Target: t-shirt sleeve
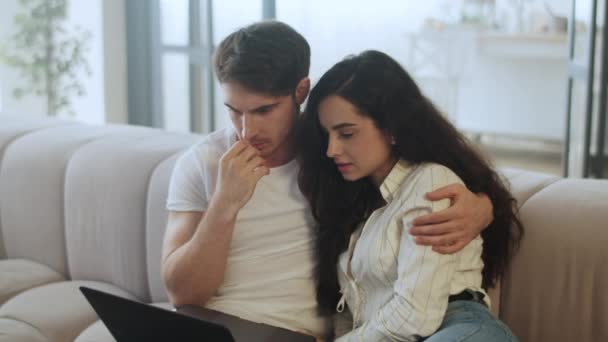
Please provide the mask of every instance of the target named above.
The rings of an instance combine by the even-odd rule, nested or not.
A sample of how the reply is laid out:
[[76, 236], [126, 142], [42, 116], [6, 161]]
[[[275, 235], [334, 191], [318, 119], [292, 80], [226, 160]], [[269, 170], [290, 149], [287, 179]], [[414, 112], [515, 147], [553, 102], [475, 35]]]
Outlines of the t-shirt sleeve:
[[191, 148], [178, 158], [171, 177], [170, 182], [166, 206], [169, 211], [197, 211], [202, 212], [207, 210], [208, 206], [208, 200], [205, 189], [205, 175], [201, 166], [201, 161], [194, 148]]

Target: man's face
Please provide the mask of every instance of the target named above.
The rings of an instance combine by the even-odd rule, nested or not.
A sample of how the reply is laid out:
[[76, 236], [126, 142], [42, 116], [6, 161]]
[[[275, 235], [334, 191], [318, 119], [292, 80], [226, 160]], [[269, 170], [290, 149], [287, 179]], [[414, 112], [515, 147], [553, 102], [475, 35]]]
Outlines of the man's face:
[[239, 139], [247, 141], [260, 152], [260, 156], [265, 159], [269, 167], [281, 165], [287, 162], [293, 158], [293, 144], [291, 140], [291, 134], [297, 116], [298, 106], [293, 96], [271, 96], [250, 91], [237, 83], [232, 82], [222, 84], [224, 98], [224, 102], [229, 112], [230, 118]]

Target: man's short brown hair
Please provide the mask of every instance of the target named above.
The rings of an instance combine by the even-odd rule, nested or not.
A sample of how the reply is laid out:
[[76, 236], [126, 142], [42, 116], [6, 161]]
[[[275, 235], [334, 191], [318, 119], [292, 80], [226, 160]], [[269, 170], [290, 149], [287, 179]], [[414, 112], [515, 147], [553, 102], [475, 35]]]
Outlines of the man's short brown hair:
[[229, 35], [221, 42], [214, 55], [214, 67], [217, 78], [222, 83], [235, 82], [252, 91], [275, 96], [292, 95], [300, 79], [308, 76], [310, 64], [310, 46], [302, 35], [286, 24], [276, 21], [262, 21], [242, 28]]

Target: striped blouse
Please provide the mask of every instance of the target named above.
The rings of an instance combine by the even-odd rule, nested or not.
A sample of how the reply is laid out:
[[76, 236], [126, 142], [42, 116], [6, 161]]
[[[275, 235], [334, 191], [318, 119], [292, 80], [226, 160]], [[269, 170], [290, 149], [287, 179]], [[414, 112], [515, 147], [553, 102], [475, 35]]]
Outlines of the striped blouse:
[[337, 341], [412, 341], [433, 334], [441, 324], [447, 308], [449, 296], [470, 289], [485, 293], [481, 287], [483, 263], [481, 257], [483, 240], [479, 236], [457, 253], [445, 255], [434, 252], [430, 246], [419, 246], [408, 232], [412, 221], [418, 216], [442, 210], [450, 206], [450, 199], [433, 202], [426, 199], [424, 194], [449, 184], [462, 183], [461, 179], [449, 169], [439, 164], [412, 165], [401, 159], [393, 168], [379, 188], [387, 204], [373, 212], [367, 221], [351, 235], [348, 250], [339, 257], [338, 273], [342, 295], [337, 311], [341, 313], [347, 303], [353, 318], [353, 326], [351, 331], [340, 337]]

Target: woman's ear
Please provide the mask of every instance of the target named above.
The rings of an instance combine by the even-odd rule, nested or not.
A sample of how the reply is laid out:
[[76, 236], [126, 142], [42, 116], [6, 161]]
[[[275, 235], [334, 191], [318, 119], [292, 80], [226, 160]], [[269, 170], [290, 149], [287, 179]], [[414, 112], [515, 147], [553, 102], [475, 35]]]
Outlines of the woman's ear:
[[396, 140], [394, 136], [389, 132], [387, 131], [389, 130], [384, 130], [384, 134], [383, 134], [386, 141], [386, 142], [392, 146], [396, 145]]
[[310, 89], [310, 79], [307, 77], [303, 77], [298, 83], [295, 90], [295, 100], [297, 105], [301, 105], [305, 100], [309, 93]]

